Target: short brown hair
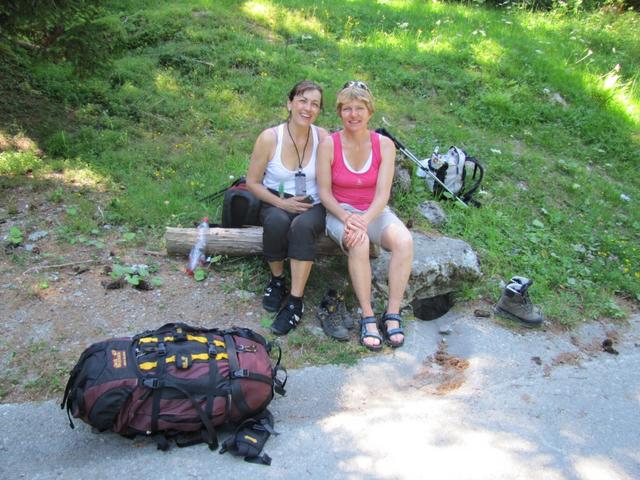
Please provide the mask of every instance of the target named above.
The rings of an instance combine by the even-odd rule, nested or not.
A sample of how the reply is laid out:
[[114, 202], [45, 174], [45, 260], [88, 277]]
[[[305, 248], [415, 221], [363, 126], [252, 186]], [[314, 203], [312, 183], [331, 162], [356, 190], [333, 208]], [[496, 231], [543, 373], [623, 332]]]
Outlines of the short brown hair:
[[318, 83], [311, 81], [307, 80], [303, 80], [294, 85], [289, 93], [288, 97], [289, 101], [293, 101], [296, 96], [301, 95], [305, 92], [311, 90], [316, 90], [320, 92], [321, 96], [320, 108], [323, 109], [323, 89]]

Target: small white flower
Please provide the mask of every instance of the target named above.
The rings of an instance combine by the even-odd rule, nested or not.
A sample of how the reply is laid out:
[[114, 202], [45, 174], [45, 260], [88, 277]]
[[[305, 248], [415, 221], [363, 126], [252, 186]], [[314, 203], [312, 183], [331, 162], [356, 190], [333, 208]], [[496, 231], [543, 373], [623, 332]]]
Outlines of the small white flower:
[[490, 150], [492, 153], [500, 155], [502, 153], [501, 150], [493, 148], [490, 149]]
[[630, 200], [631, 202], [631, 198], [628, 195], [624, 194], [621, 194], [620, 197], [621, 200], [629, 202]]

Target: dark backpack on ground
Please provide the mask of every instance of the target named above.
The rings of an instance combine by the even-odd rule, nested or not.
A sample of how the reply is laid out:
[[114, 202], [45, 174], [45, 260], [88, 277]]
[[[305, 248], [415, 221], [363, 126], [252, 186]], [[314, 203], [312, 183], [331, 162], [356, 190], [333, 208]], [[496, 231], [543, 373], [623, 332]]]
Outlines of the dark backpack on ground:
[[261, 226], [259, 215], [261, 206], [261, 202], [246, 188], [246, 178], [243, 176], [235, 180], [228, 186], [212, 194], [202, 198], [203, 201], [212, 201], [223, 195], [223, 200], [221, 226], [225, 228], [236, 228], [249, 225], [256, 226]]
[[[72, 371], [64, 393], [61, 408], [66, 407], [72, 429], [71, 416], [79, 418], [100, 431], [108, 430], [129, 437], [140, 435], [158, 435], [158, 448], [167, 449], [169, 439], [175, 439], [177, 446], [186, 446], [205, 441], [212, 450], [218, 447], [216, 427], [227, 425], [241, 425], [253, 418], [262, 419], [274, 393], [284, 394], [286, 371], [279, 365], [280, 357], [274, 365], [270, 357], [271, 345], [260, 335], [250, 329], [234, 328], [225, 330], [196, 328], [183, 324], [165, 324], [159, 329], [142, 333], [132, 338], [124, 338], [102, 341], [87, 348]], [[279, 371], [283, 372], [284, 379], [278, 378]]]

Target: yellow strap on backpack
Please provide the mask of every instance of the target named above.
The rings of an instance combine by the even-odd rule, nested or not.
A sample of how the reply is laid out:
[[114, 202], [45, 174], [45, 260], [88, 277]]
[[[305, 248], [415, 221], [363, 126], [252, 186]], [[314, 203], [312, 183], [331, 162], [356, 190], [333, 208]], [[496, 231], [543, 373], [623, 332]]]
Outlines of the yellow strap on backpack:
[[[190, 341], [194, 341], [206, 344], [210, 341], [204, 336], [196, 336], [187, 334], [186, 340]], [[138, 344], [155, 343], [159, 343], [159, 337], [143, 337], [138, 340]], [[219, 340], [213, 339], [213, 345], [221, 347], [225, 347], [225, 343]], [[165, 336], [162, 341], [165, 342], [174, 342], [175, 338], [172, 336]]]
[[[152, 362], [144, 362], [139, 365], [140, 370], [146, 371], [155, 369], [158, 365], [157, 360]], [[198, 354], [191, 354], [191, 360], [209, 360], [210, 356], [206, 353], [202, 353]], [[215, 355], [215, 360], [229, 359], [227, 353], [219, 353]], [[176, 359], [176, 355], [173, 355], [165, 358], [165, 363], [175, 363]]]

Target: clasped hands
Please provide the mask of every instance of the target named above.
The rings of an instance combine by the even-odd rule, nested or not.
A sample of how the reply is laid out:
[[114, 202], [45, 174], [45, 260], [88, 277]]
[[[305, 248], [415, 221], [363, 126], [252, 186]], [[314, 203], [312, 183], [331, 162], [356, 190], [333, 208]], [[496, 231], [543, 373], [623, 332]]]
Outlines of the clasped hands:
[[347, 248], [359, 245], [367, 238], [367, 224], [360, 214], [350, 213], [344, 222], [344, 234], [343, 243]]
[[284, 199], [284, 204], [282, 209], [291, 213], [302, 213], [306, 211], [313, 206], [312, 203], [304, 202], [305, 196], [292, 196]]

